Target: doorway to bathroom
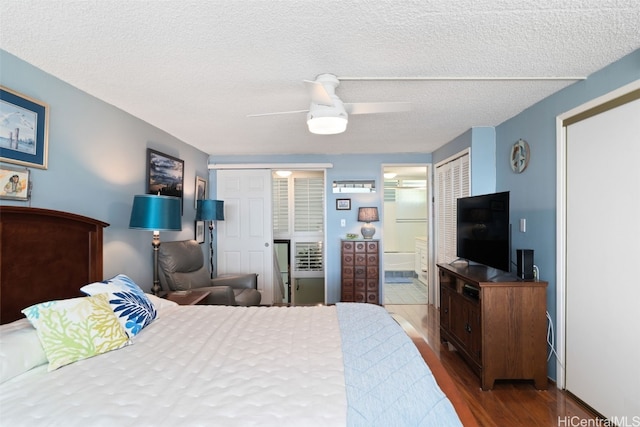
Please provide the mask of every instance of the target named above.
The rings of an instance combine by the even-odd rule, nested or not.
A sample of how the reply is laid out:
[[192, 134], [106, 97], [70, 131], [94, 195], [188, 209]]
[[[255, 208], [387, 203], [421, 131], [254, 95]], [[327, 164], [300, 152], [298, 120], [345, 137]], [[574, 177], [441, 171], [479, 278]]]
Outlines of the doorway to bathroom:
[[383, 270], [384, 304], [428, 304], [428, 296], [430, 260], [429, 218], [430, 206], [429, 202], [430, 197], [428, 173], [430, 168], [426, 164], [410, 165], [383, 165], [384, 185], [383, 225], [384, 235]]

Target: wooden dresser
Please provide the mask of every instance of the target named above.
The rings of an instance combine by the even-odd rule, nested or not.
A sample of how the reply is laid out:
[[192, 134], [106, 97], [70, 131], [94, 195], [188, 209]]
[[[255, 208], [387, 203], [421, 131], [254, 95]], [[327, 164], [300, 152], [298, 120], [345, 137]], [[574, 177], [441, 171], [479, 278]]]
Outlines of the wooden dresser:
[[341, 302], [364, 302], [368, 303], [379, 304], [380, 259], [379, 250], [379, 240], [365, 239], [367, 240], [341, 240]]
[[508, 274], [494, 277], [489, 274], [498, 271], [481, 265], [470, 266], [454, 266], [447, 264], [438, 264], [440, 287], [440, 331], [441, 341], [451, 343], [481, 379], [482, 390], [492, 389], [496, 379], [532, 379], [537, 389], [547, 389], [546, 330], [546, 294], [547, 282], [537, 281], [524, 281]]

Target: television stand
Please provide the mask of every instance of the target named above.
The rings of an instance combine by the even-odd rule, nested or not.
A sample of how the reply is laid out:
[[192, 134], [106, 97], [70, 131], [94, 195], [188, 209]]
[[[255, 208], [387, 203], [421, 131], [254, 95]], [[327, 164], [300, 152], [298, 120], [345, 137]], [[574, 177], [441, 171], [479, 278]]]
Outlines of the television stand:
[[440, 339], [453, 345], [481, 380], [482, 390], [491, 390], [496, 379], [533, 379], [536, 389], [547, 389], [546, 334], [546, 292], [547, 282], [522, 280], [507, 273], [498, 277], [489, 276], [495, 270], [482, 266], [454, 266], [447, 264], [438, 264], [440, 287]]

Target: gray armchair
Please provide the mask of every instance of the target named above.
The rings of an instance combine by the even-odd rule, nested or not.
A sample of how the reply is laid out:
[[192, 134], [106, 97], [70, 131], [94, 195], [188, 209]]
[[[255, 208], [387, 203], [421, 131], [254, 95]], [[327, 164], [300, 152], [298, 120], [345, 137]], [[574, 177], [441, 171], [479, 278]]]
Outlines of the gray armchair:
[[212, 305], [236, 305], [247, 306], [260, 305], [261, 295], [257, 288], [257, 273], [222, 276], [212, 279], [204, 263], [204, 259], [201, 247], [195, 240], [186, 240], [184, 241], [162, 242], [158, 255], [159, 278], [163, 288], [172, 291], [177, 291], [193, 289], [205, 289], [211, 291], [204, 303]]

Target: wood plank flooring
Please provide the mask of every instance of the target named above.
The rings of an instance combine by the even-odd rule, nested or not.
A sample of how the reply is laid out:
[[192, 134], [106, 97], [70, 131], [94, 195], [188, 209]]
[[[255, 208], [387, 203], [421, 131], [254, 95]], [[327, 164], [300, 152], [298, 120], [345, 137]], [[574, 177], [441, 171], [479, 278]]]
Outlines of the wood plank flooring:
[[512, 426], [546, 426], [595, 425], [596, 415], [587, 410], [568, 394], [556, 387], [554, 383], [550, 382], [548, 390], [540, 391], [535, 389], [532, 381], [497, 381], [493, 390], [483, 392], [480, 387], [480, 381], [454, 349], [440, 342], [438, 310], [432, 305], [385, 305], [387, 311], [401, 316], [413, 326], [422, 335], [456, 383], [463, 398], [467, 403], [481, 426], [495, 427]]

